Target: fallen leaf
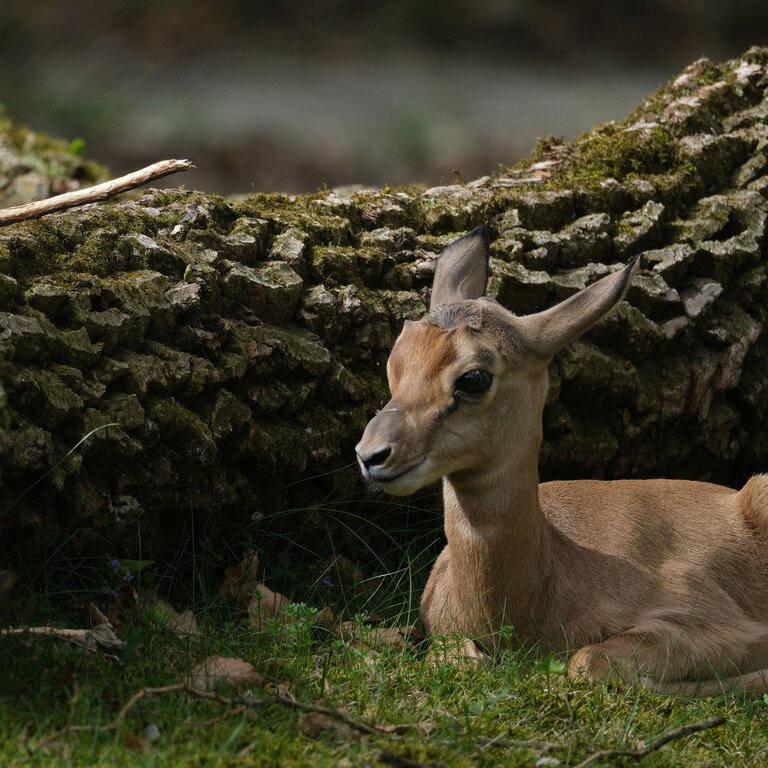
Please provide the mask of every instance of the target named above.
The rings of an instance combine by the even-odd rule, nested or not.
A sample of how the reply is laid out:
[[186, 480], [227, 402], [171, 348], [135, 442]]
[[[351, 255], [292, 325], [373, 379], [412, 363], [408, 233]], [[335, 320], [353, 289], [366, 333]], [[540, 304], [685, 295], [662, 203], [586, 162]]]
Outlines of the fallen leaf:
[[199, 635], [200, 631], [194, 613], [188, 609], [180, 613], [169, 603], [161, 598], [157, 597], [152, 597], [146, 602], [146, 607], [152, 618], [159, 623], [170, 628], [178, 637], [185, 637]]
[[363, 637], [363, 642], [368, 644], [372, 647], [377, 649], [390, 648], [401, 650], [407, 646], [415, 633], [415, 627], [411, 625], [399, 627], [378, 627], [371, 630], [367, 635]]
[[258, 574], [259, 566], [259, 557], [253, 550], [246, 550], [240, 562], [226, 568], [223, 581], [219, 588], [219, 592], [230, 602], [237, 604], [247, 604], [252, 597], [253, 593], [259, 582]]
[[82, 610], [85, 616], [85, 623], [90, 627], [94, 627], [103, 624], [109, 624], [110, 622], [106, 615], [92, 602], [84, 603]]
[[135, 607], [138, 602], [138, 594], [133, 584], [129, 583], [122, 583], [117, 589], [115, 593], [115, 601], [117, 609], [121, 612], [125, 612]]
[[283, 681], [276, 683], [275, 689], [278, 695], [284, 698], [293, 700], [297, 699], [293, 691], [293, 687], [290, 683]]
[[213, 655], [206, 658], [194, 665], [187, 679], [187, 683], [192, 687], [203, 690], [211, 690], [222, 685], [237, 688], [244, 688], [262, 685], [264, 681], [262, 676], [256, 672], [251, 664], [239, 658], [235, 658], [218, 655]]
[[428, 737], [439, 725], [433, 721], [423, 721], [416, 723], [407, 723], [377, 726], [377, 729], [385, 733], [390, 734], [402, 735], [410, 731], [415, 730]]
[[364, 628], [358, 621], [341, 621], [337, 627], [337, 633], [341, 639], [350, 642], [357, 642], [361, 636]]
[[422, 721], [414, 725], [416, 729], [425, 736], [429, 736], [434, 731], [438, 728], [438, 723], [431, 721]]
[[313, 619], [314, 625], [325, 629], [334, 629], [338, 623], [338, 617], [335, 610], [330, 606], [326, 606], [317, 613]]
[[201, 634], [200, 632], [196, 618], [194, 614], [190, 609], [186, 609], [174, 617], [169, 623], [174, 632], [180, 636], [188, 636]]
[[298, 725], [301, 731], [306, 735], [312, 738], [317, 738], [324, 734], [332, 734], [334, 738], [340, 741], [347, 742], [356, 737], [356, 732], [348, 725], [326, 714], [315, 712], [307, 712], [301, 714], [298, 720]]
[[100, 650], [113, 654], [118, 653], [124, 648], [124, 643], [115, 633], [111, 625], [107, 624], [100, 624], [89, 630], [91, 636], [98, 646]]
[[137, 591], [132, 583], [124, 582], [113, 592], [113, 599], [105, 607], [103, 614], [116, 630], [120, 630], [126, 619], [126, 616], [138, 606], [139, 600]]
[[253, 594], [247, 606], [250, 619], [255, 626], [261, 628], [265, 626], [267, 619], [279, 617], [284, 608], [292, 602], [285, 596], [280, 593], [274, 592], [264, 585], [259, 583], [255, 585]]
[[4, 569], [0, 569], [0, 606], [6, 603], [9, 598], [14, 586], [18, 579], [18, 575], [13, 568], [9, 567]]
[[417, 633], [413, 624], [400, 627], [383, 627], [369, 628], [355, 621], [345, 621], [338, 624], [338, 633], [341, 638], [356, 646], [364, 646], [375, 650], [392, 649], [403, 650]]
[[143, 753], [147, 751], [148, 743], [143, 738], [131, 732], [125, 732], [122, 736], [122, 742], [124, 747], [134, 752]]

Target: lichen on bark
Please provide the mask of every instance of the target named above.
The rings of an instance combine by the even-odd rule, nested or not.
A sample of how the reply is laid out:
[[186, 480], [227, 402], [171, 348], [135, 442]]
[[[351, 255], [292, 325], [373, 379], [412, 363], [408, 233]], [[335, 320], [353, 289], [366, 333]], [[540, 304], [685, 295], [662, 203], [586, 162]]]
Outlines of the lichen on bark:
[[[145, 556], [164, 549], [185, 525], [191, 509], [198, 520], [249, 520], [277, 508], [347, 495], [356, 485], [353, 447], [367, 418], [385, 399], [384, 361], [403, 321], [425, 312], [437, 253], [453, 238], [482, 222], [492, 233], [490, 294], [520, 314], [558, 302], [640, 252], [642, 269], [620, 309], [553, 361], [541, 464], [543, 477], [667, 475], [739, 483], [750, 473], [768, 467], [767, 335], [768, 293], [765, 234], [768, 211], [768, 50], [756, 48], [721, 66], [697, 61], [622, 121], [598, 127], [573, 142], [540, 141], [532, 157], [492, 176], [444, 187], [329, 190], [301, 196], [256, 194], [234, 199], [179, 189], [148, 191], [121, 202], [89, 206], [0, 229], [0, 467], [2, 506], [0, 555], [6, 559], [46, 548], [72, 526], [107, 535], [131, 550], [139, 523]], [[81, 174], [94, 180], [102, 171], [72, 158], [65, 144], [29, 140], [6, 120], [0, 122], [0, 205], [14, 201], [14, 183], [31, 167], [48, 182]], [[89, 438], [64, 461], [68, 451], [89, 432]]]

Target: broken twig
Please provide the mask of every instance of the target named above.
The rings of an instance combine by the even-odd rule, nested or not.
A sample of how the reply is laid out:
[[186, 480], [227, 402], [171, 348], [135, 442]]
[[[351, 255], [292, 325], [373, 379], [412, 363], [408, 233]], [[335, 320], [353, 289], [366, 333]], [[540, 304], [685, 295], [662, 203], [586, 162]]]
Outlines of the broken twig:
[[124, 192], [171, 174], [188, 170], [195, 166], [188, 160], [171, 159], [158, 162], [118, 178], [86, 188], [66, 193], [49, 198], [0, 210], [0, 226], [36, 218], [55, 212], [90, 203], [106, 200]]
[[278, 695], [259, 698], [228, 697], [216, 692], [203, 690], [183, 682], [159, 687], [145, 687], [136, 691], [123, 706], [112, 721], [103, 725], [76, 725], [69, 723], [54, 733], [40, 741], [35, 749], [48, 746], [68, 733], [91, 732], [107, 733], [119, 731], [130, 711], [143, 699], [150, 696], [181, 692], [196, 698], [214, 702], [226, 706], [229, 710], [229, 714], [241, 713], [245, 710], [251, 710], [271, 706], [281, 706], [300, 711], [318, 713], [340, 722], [361, 733], [369, 735], [380, 735], [384, 732], [377, 727], [356, 721], [339, 710], [323, 706], [308, 704]]
[[93, 653], [101, 653], [114, 660], [119, 658], [116, 654], [123, 649], [125, 643], [116, 636], [112, 627], [109, 623], [101, 623], [89, 629], [71, 628], [62, 628], [50, 626], [42, 626], [0, 629], [0, 636], [38, 636], [59, 639], [73, 644]]
[[724, 724], [727, 720], [721, 716], [712, 719], [683, 725], [667, 732], [648, 744], [639, 746], [633, 750], [608, 749], [595, 752], [578, 764], [575, 768], [585, 768], [599, 760], [606, 760], [621, 757], [637, 760], [641, 760], [649, 754], [658, 750], [671, 741], [686, 737], [691, 734], [714, 728]]

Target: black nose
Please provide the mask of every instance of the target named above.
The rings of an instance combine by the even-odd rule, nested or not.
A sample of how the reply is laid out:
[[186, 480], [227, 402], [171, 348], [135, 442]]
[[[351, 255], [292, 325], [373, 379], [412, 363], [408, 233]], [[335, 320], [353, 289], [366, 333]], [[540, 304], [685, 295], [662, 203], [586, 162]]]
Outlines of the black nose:
[[366, 469], [384, 464], [392, 451], [391, 447], [387, 447], [377, 450], [368, 456], [359, 455], [360, 460]]

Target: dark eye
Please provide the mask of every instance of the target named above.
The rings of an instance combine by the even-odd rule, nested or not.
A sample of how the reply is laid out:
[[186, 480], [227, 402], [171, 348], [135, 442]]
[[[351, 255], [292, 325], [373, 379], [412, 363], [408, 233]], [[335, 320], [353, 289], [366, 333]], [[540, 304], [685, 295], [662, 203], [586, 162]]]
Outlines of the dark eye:
[[494, 376], [489, 372], [483, 369], [474, 369], [465, 373], [457, 379], [454, 386], [456, 394], [465, 394], [477, 396], [486, 393], [491, 385]]

